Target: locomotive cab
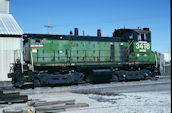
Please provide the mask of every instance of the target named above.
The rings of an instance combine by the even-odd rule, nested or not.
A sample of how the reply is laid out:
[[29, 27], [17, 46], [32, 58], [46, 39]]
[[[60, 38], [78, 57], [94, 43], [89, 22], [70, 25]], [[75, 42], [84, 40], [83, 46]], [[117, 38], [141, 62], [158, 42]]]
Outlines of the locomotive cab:
[[151, 52], [151, 31], [150, 33], [149, 28], [145, 28], [141, 29], [139, 28], [137, 29], [121, 29], [115, 30], [114, 34], [113, 32], [113, 37], [120, 37], [120, 41], [123, 42], [127, 43], [129, 45], [126, 45], [128, 50], [124, 52], [124, 53], [129, 55], [128, 60], [132, 61], [136, 61], [134, 60], [137, 59], [140, 55], [141, 54], [147, 52]]
[[[139, 56], [141, 55], [139, 54], [146, 53], [150, 53], [151, 51], [151, 33], [149, 29], [150, 28], [145, 28], [141, 29], [139, 28], [137, 29], [121, 29], [115, 30], [114, 34], [113, 32], [113, 37], [120, 37], [120, 41], [123, 42], [129, 43], [128, 44], [128, 54]], [[146, 54], [143, 55], [147, 56]], [[135, 60], [135, 59], [136, 58], [132, 59]]]
[[138, 41], [144, 41], [151, 42], [151, 31], [150, 33], [149, 28], [143, 28], [143, 30], [139, 29], [133, 30], [137, 33], [137, 37]]
[[120, 29], [116, 30], [116, 28], [113, 34], [113, 37], [120, 37], [121, 42], [137, 41], [142, 41], [151, 42], [151, 31], [150, 33], [149, 28], [145, 28], [141, 29], [140, 28], [136, 29]]
[[[121, 29], [115, 30], [114, 34], [113, 32], [113, 37], [116, 38], [116, 37], [120, 37], [120, 41], [119, 46], [120, 46], [121, 62], [126, 63], [126, 70], [132, 71], [135, 70], [141, 71], [139, 70], [146, 71], [144, 70], [150, 71], [152, 77], [153, 76], [154, 76], [156, 60], [156, 57], [154, 52], [152, 52], [151, 47], [151, 30], [150, 32], [149, 28], [145, 28], [141, 29], [140, 28], [136, 29]], [[127, 65], [128, 64], [130, 65]]]

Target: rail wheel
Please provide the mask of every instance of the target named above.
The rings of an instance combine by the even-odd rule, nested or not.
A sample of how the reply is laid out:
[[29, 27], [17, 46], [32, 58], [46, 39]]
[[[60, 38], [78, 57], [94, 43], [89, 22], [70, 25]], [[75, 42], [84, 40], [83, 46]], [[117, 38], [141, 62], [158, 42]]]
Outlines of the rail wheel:
[[41, 83], [39, 79], [37, 78], [35, 78], [34, 81], [34, 87], [40, 87], [41, 85]]
[[118, 75], [115, 74], [112, 81], [114, 82], [118, 82], [119, 80], [119, 79]]

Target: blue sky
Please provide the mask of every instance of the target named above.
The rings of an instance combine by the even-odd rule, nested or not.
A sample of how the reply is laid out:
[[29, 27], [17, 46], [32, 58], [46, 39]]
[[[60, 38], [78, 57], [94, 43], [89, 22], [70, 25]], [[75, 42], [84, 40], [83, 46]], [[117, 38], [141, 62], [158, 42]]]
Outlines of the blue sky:
[[152, 49], [161, 52], [166, 52], [170, 50], [171, 44], [171, 24], [170, 17], [171, 19], [170, 10], [170, 0], [10, 0], [10, 14], [11, 12], [25, 33], [46, 33], [49, 31], [43, 26], [48, 24], [48, 20], [53, 27], [50, 31], [51, 34], [69, 34], [69, 31], [77, 27], [79, 30], [79, 35], [82, 35], [82, 31], [84, 30], [86, 35], [91, 35], [96, 36], [97, 32], [97, 29], [101, 29], [102, 33], [102, 36], [112, 36], [112, 32], [116, 29], [123, 28], [130, 28], [134, 29], [139, 26], [142, 28], [149, 27], [152, 32]]

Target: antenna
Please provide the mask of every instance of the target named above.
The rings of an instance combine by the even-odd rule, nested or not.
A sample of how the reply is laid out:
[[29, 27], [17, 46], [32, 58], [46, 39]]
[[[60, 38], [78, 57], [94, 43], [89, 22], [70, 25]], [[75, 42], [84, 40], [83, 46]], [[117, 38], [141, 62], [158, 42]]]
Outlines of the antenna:
[[50, 26], [50, 23], [48, 19], [48, 25], [44, 25], [44, 27], [46, 27], [48, 31], [48, 35], [50, 32], [50, 28], [53, 28], [53, 26]]
[[85, 36], [85, 31], [83, 29], [82, 33], [83, 31], [83, 36]]

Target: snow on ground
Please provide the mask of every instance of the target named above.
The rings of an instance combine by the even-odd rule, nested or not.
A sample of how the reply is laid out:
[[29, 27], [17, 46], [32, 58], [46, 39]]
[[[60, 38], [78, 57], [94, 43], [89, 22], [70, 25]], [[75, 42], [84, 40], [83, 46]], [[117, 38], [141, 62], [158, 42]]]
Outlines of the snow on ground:
[[[171, 113], [171, 96], [170, 79], [160, 79], [156, 81], [149, 81], [151, 80], [136, 82], [127, 82], [106, 84], [90, 85], [73, 86], [57, 87], [52, 88], [48, 87], [31, 89], [21, 90], [18, 89], [14, 91], [20, 91], [20, 93], [24, 95], [28, 95], [28, 98], [33, 100], [31, 101], [48, 101], [69, 100], [74, 99], [77, 101], [74, 103], [85, 103], [89, 104], [89, 107], [83, 108], [72, 109], [68, 109], [64, 112], [62, 113]], [[71, 93], [71, 91], [75, 90], [79, 90], [81, 89], [91, 89], [89, 90], [97, 89], [101, 91], [99, 92], [108, 92], [112, 90], [115, 94], [116, 95], [110, 96], [105, 94], [107, 93], [102, 93], [106, 95], [86, 94]], [[13, 104], [9, 105], [1, 104], [0, 107], [0, 113], [2, 113], [3, 108], [4, 109], [18, 110], [25, 109], [33, 109], [32, 107], [28, 107], [26, 102], [21, 104]], [[133, 89], [131, 88], [136, 89], [136, 91], [128, 91]], [[138, 88], [142, 88], [141, 92]], [[156, 90], [152, 90], [152, 86], [154, 89]], [[121, 90], [125, 88], [125, 91]], [[7, 92], [12, 92], [10, 91], [4, 91]], [[135, 87], [138, 86], [140, 87]], [[148, 89], [150, 90], [145, 90]]]
[[[89, 103], [89, 108], [75, 109], [68, 109], [70, 110], [63, 112], [66, 113], [171, 113], [171, 101], [170, 91], [168, 92], [147, 92], [129, 93], [125, 93], [115, 96], [109, 96], [91, 95], [84, 95], [88, 97], [85, 102], [91, 101]], [[85, 100], [80, 99], [83, 101]]]
[[[128, 93], [123, 93], [116, 96], [105, 96], [90, 94], [87, 95], [83, 94], [78, 94], [67, 92], [51, 93], [47, 95], [46, 93], [41, 94], [39, 93], [31, 95], [29, 95], [29, 98], [32, 98], [32, 100], [39, 101], [48, 101], [65, 100], [69, 100], [74, 99], [77, 101], [74, 103], [85, 103], [89, 104], [89, 107], [87, 108], [68, 109], [64, 112], [62, 113], [170, 113], [171, 111], [171, 101], [170, 91], [164, 91], [162, 92], [148, 92]], [[23, 109], [23, 108], [27, 109], [30, 107], [27, 107], [27, 103], [23, 104], [19, 104], [9, 105], [0, 106], [0, 110], [1, 109], [0, 112], [2, 112], [2, 109], [1, 108], [9, 109], [17, 109], [15, 110]]]

